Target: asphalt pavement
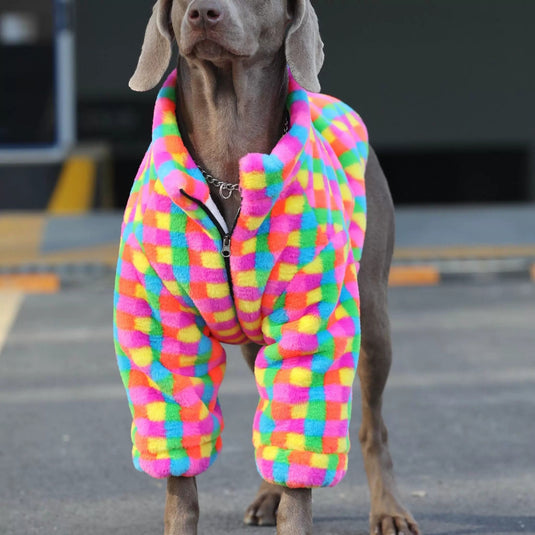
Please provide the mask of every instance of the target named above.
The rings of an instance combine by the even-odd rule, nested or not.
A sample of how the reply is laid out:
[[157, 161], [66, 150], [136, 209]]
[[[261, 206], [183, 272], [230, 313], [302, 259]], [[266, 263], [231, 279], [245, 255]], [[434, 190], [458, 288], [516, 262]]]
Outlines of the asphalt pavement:
[[[394, 363], [385, 398], [385, 414], [395, 466], [403, 498], [428, 535], [498, 535], [535, 534], [535, 284], [529, 281], [503, 280], [483, 284], [451, 283], [427, 287], [390, 288], [390, 302], [394, 347]], [[56, 534], [61, 535], [143, 535], [163, 533], [164, 483], [134, 471], [130, 458], [130, 414], [116, 367], [112, 341], [112, 277], [106, 272], [62, 287], [61, 291], [47, 295], [1, 294], [0, 316], [0, 535]], [[241, 517], [259, 482], [254, 464], [250, 430], [257, 397], [254, 383], [236, 348], [228, 348], [228, 370], [221, 397], [226, 423], [223, 452], [215, 465], [198, 479], [201, 503], [200, 535], [275, 533], [273, 528], [249, 528], [242, 525]], [[316, 535], [366, 535], [369, 500], [357, 437], [360, 416], [359, 389], [356, 385], [349, 473], [338, 487], [313, 492]]]

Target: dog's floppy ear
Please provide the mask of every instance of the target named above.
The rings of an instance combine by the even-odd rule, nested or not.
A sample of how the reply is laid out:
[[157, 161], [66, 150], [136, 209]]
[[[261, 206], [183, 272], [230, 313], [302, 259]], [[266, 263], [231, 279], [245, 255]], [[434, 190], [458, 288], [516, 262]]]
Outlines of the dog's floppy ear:
[[286, 38], [286, 59], [294, 78], [304, 89], [319, 93], [320, 87], [318, 76], [324, 61], [323, 44], [320, 36], [317, 16], [309, 0], [296, 0], [295, 4], [293, 21]]
[[173, 0], [158, 0], [154, 6], [152, 15], [148, 23], [141, 52], [136, 70], [129, 83], [130, 88], [136, 91], [147, 91], [155, 87], [160, 81], [169, 65], [172, 53], [172, 43], [174, 37], [172, 33], [170, 21], [170, 11]]

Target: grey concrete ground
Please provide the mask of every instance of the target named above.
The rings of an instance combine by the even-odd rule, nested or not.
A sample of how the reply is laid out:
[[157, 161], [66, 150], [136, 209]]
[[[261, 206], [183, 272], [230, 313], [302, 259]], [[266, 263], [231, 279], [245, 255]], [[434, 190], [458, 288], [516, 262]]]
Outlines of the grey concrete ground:
[[[386, 395], [385, 414], [390, 430], [393, 455], [403, 497], [428, 535], [486, 535], [535, 533], [535, 283], [505, 282], [498, 285], [442, 285], [437, 287], [392, 289], [390, 296], [395, 349], [395, 361]], [[0, 356], [0, 535], [56, 534], [61, 535], [145, 535], [162, 533], [164, 484], [136, 472], [130, 463], [129, 412], [115, 364], [111, 335], [111, 280], [102, 279], [49, 296], [27, 296]], [[224, 452], [210, 471], [199, 478], [202, 513], [200, 535], [275, 533], [272, 528], [244, 528], [240, 518], [258, 483], [250, 439], [252, 418], [257, 399], [253, 382], [235, 349], [228, 351], [229, 368], [221, 397], [226, 420]], [[314, 492], [315, 533], [325, 535], [365, 535], [368, 510], [367, 488], [357, 441], [359, 393], [356, 387], [352, 429], [353, 445], [348, 476], [337, 488]]]

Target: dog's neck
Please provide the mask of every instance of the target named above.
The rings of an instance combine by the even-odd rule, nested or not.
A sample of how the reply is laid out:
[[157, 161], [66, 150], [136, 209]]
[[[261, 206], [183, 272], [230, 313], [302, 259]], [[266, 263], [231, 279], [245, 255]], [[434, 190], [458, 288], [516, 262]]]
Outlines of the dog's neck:
[[177, 119], [186, 146], [198, 164], [219, 180], [234, 183], [239, 181], [239, 159], [250, 152], [270, 153], [280, 138], [283, 130], [287, 92], [287, 76], [285, 60], [283, 54], [268, 65], [257, 62], [251, 66], [238, 61], [219, 66], [197, 60], [188, 61], [180, 56], [178, 64], [177, 99]]

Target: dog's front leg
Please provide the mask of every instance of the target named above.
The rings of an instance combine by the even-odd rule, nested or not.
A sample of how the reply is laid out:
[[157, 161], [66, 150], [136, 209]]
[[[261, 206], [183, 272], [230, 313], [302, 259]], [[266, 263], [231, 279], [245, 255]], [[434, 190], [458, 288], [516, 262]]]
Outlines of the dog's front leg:
[[383, 355], [375, 352], [373, 348], [362, 348], [358, 369], [361, 381], [362, 399], [362, 421], [359, 435], [365, 467], [368, 479], [371, 503], [370, 520], [370, 535], [420, 535], [419, 527], [411, 514], [403, 505], [395, 481], [392, 461], [388, 445], [388, 433], [382, 417], [382, 393], [390, 365], [389, 353], [385, 346]]
[[312, 535], [312, 508], [311, 489], [305, 488], [297, 489], [283, 488], [280, 502], [277, 514], [277, 535]]
[[164, 535], [197, 535], [197, 527], [199, 515], [199, 509], [197, 487], [195, 477], [175, 477], [173, 476], [168, 478], [167, 489], [167, 496], [165, 510], [165, 530]]
[[393, 250], [394, 234], [394, 210], [386, 179], [371, 146], [366, 176], [368, 223], [359, 276], [359, 284], [361, 303], [361, 322], [362, 342], [357, 371], [360, 379], [362, 402], [362, 420], [359, 437], [370, 490], [371, 505], [370, 518], [370, 533], [385, 535], [420, 535], [420, 530], [411, 513], [403, 506], [395, 482], [392, 460], [389, 450], [387, 429], [382, 416], [382, 406], [383, 394], [391, 366], [392, 351], [387, 301], [388, 277]]

